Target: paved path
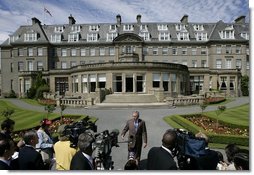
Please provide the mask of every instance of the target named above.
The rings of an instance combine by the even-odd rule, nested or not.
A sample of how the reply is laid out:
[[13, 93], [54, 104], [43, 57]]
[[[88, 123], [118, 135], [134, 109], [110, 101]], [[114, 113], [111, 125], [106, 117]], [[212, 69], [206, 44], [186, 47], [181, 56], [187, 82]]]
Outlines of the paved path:
[[[119, 106], [104, 107], [106, 106], [87, 108], [66, 108], [63, 114], [84, 114], [97, 117], [99, 120], [95, 123], [98, 127], [98, 132], [108, 129], [110, 131], [114, 129], [119, 129], [120, 133], [124, 126], [126, 121], [131, 118], [132, 111], [140, 110], [140, 118], [146, 121], [148, 136], [148, 144], [147, 148], [143, 149], [141, 159], [146, 159], [149, 149], [154, 146], [160, 146], [162, 136], [166, 129], [172, 128], [163, 121], [163, 117], [168, 116], [174, 114], [184, 114], [200, 112], [201, 110], [199, 106], [179, 107], [174, 108], [170, 108], [165, 106], [154, 106], [156, 107], [148, 106], [138, 106], [126, 107], [117, 105]], [[115, 170], [123, 169], [124, 164], [127, 160], [127, 143], [119, 143], [120, 147], [116, 148], [116, 147], [112, 148], [112, 157], [115, 164]], [[44, 112], [44, 107], [38, 106], [33, 106], [22, 101], [17, 99], [7, 99], [11, 102], [17, 106], [27, 109]], [[236, 100], [226, 104], [227, 108], [238, 106], [244, 104], [249, 103], [249, 97], [241, 97], [236, 99]], [[205, 111], [217, 110], [217, 106], [208, 106]], [[54, 112], [60, 112], [59, 108]], [[119, 141], [123, 141], [120, 138], [119, 136]]]

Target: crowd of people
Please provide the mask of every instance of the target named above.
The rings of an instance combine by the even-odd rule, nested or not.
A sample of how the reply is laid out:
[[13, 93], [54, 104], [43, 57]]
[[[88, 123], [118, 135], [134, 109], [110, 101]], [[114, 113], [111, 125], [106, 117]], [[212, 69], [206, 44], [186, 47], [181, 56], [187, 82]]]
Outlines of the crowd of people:
[[[53, 141], [51, 134], [48, 129], [52, 121], [45, 119], [40, 122], [40, 128], [36, 130], [30, 130], [25, 132], [21, 140], [17, 143], [12, 139], [12, 134], [15, 124], [14, 120], [7, 119], [1, 123], [0, 142], [0, 170], [96, 170], [96, 161], [93, 157], [93, 150], [94, 136], [89, 132], [81, 133], [78, 138], [77, 148], [70, 147], [71, 143], [68, 135], [65, 131], [66, 124], [58, 127], [58, 137], [57, 141]], [[137, 110], [132, 113], [132, 118], [126, 122], [126, 124], [121, 133], [122, 140], [128, 131], [128, 155], [126, 163], [123, 167], [124, 170], [176, 170], [181, 169], [176, 155], [177, 135], [176, 130], [172, 129], [166, 130], [162, 137], [162, 141], [161, 146], [151, 148], [148, 153], [147, 159], [141, 161], [141, 149], [147, 147], [147, 131], [145, 121], [139, 118], [140, 114]], [[193, 156], [186, 156], [187, 170], [249, 170], [249, 154], [248, 150], [242, 149], [235, 144], [229, 144], [225, 147], [226, 161], [224, 158], [222, 152], [213, 150], [208, 147], [209, 139], [204, 133], [200, 132], [194, 136], [198, 139], [205, 140], [205, 147], [201, 155]]]

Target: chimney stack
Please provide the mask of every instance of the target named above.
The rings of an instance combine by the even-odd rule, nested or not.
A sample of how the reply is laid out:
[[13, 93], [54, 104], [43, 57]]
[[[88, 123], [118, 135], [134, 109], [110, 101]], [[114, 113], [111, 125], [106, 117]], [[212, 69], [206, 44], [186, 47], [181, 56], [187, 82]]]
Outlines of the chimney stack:
[[180, 23], [187, 24], [188, 24], [188, 15], [185, 14], [180, 21], [182, 22]]
[[136, 18], [137, 20], [137, 24], [139, 24], [140, 26], [141, 22], [141, 15], [139, 13]]
[[33, 17], [32, 20], [32, 25], [36, 24], [37, 22], [40, 26], [41, 23], [42, 22], [35, 17]]
[[121, 24], [121, 15], [119, 13], [116, 17], [117, 23], [118, 28]]
[[75, 24], [76, 21], [72, 15], [71, 13], [69, 17], [68, 16], [69, 20], [69, 25], [71, 25]]
[[235, 23], [238, 24], [244, 24], [245, 22], [245, 16], [239, 16], [239, 17], [235, 19]]

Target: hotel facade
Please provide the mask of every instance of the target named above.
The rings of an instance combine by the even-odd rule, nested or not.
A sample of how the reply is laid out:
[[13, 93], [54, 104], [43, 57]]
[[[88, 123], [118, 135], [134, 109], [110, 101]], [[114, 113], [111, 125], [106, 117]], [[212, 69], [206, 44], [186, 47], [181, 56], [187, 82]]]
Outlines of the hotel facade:
[[25, 97], [32, 84], [34, 76], [40, 71], [50, 86], [50, 92], [61, 96], [85, 99], [92, 98], [95, 103], [102, 103], [107, 95], [148, 95], [153, 98], [153, 102], [162, 102], [167, 98], [181, 95], [204, 94], [215, 89], [223, 92], [228, 96], [241, 96], [240, 82], [243, 75], [249, 75], [249, 23], [245, 23], [245, 16], [240, 16], [231, 23], [220, 21], [213, 23], [193, 23], [188, 21], [188, 16], [184, 15], [179, 22], [168, 22], [150, 23], [141, 21], [141, 15], [137, 15], [136, 22], [130, 23], [122, 22], [121, 16], [117, 14], [115, 23], [76, 24], [74, 17], [70, 14], [68, 24], [44, 25], [36, 18], [32, 18], [32, 25], [21, 26], [1, 45], [2, 85], [2, 96], [14, 90], [19, 97]]

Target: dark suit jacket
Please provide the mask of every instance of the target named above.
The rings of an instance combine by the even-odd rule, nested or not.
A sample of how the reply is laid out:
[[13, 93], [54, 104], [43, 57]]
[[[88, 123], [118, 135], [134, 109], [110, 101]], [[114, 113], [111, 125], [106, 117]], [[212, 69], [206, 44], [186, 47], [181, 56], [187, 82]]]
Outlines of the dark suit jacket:
[[20, 149], [19, 154], [19, 168], [22, 170], [45, 170], [45, 167], [42, 158], [41, 154], [38, 152], [32, 147], [28, 146], [24, 146], [24, 147]]
[[149, 150], [147, 162], [147, 169], [150, 170], [177, 170], [177, 168], [176, 163], [171, 155], [171, 154], [161, 147], [154, 147]]
[[197, 158], [191, 158], [190, 161], [191, 170], [216, 170], [217, 165], [219, 161], [218, 155], [216, 151], [208, 149], [207, 150], [205, 155]]
[[0, 170], [12, 170], [12, 168], [8, 165], [2, 161], [0, 161]]
[[134, 124], [134, 119], [129, 119], [131, 120], [128, 120], [121, 134], [122, 135], [124, 136], [128, 130], [129, 132], [128, 140], [132, 142], [129, 145], [129, 152], [131, 147], [136, 149], [136, 157], [139, 157], [140, 159], [142, 144], [142, 140], [144, 140], [144, 143], [147, 143], [147, 132], [145, 123], [146, 122], [141, 119], [138, 119], [138, 127], [136, 132]]
[[71, 161], [70, 168], [70, 170], [92, 170], [92, 168], [90, 164], [88, 159], [83, 155], [81, 151], [78, 151], [73, 157]]

